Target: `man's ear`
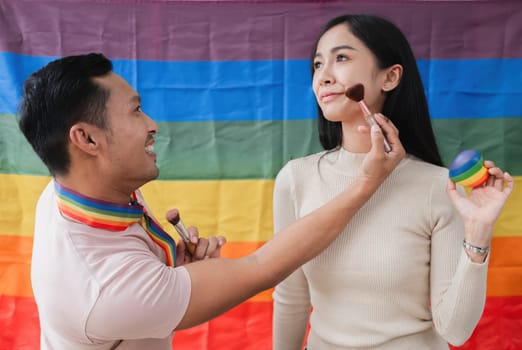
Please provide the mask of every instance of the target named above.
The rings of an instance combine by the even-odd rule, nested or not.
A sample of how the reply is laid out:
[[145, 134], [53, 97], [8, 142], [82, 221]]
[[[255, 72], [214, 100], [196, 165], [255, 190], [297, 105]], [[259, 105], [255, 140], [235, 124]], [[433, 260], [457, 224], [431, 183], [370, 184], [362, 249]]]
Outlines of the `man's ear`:
[[69, 133], [70, 142], [75, 146], [82, 151], [91, 155], [95, 155], [99, 150], [100, 143], [101, 139], [100, 138], [102, 134], [99, 128], [93, 125], [85, 123], [77, 123], [70, 128]]
[[386, 92], [390, 91], [396, 88], [400, 82], [401, 78], [402, 78], [403, 68], [400, 64], [396, 64], [389, 67], [386, 69], [386, 73], [382, 88], [383, 91]]

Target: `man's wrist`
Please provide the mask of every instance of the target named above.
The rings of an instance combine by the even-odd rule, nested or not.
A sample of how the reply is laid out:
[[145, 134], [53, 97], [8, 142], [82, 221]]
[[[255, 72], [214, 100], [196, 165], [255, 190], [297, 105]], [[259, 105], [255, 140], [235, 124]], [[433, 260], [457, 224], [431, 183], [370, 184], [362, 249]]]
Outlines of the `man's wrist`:
[[371, 196], [374, 192], [378, 189], [382, 182], [374, 178], [363, 177], [359, 177], [355, 180], [354, 185], [360, 190], [361, 194], [367, 194]]

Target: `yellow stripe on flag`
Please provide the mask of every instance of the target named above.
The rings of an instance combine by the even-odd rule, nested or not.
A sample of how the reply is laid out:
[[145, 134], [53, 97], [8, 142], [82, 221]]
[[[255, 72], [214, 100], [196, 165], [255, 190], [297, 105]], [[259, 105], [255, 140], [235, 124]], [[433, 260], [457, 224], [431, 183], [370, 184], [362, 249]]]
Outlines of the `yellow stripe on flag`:
[[7, 174], [0, 174], [0, 235], [33, 236], [35, 210], [37, 201], [41, 193], [50, 180], [50, 177]]
[[[144, 186], [142, 191], [153, 213], [168, 232], [175, 236], [175, 232], [165, 218], [165, 212], [170, 208], [174, 207], [179, 209], [183, 220], [187, 226], [193, 225], [198, 227], [201, 236], [216, 235], [225, 235], [230, 242], [264, 242], [272, 237], [272, 202], [273, 180], [215, 180], [213, 181], [154, 181]], [[49, 181], [50, 177], [0, 174], [0, 200], [2, 204], [0, 208], [0, 235], [33, 236], [35, 206], [41, 192]], [[515, 189], [508, 201], [495, 227], [494, 237], [522, 237], [522, 175], [515, 178]]]
[[518, 176], [514, 177], [515, 184], [514, 189], [501, 213], [501, 214], [494, 228], [494, 236], [497, 237], [514, 237], [512, 236], [522, 237], [522, 176]]
[[266, 241], [272, 237], [273, 233], [272, 204], [274, 180], [217, 180], [215, 181], [155, 181], [143, 186], [142, 192], [150, 208], [162, 225], [171, 233], [175, 232], [165, 218], [165, 211], [171, 208], [178, 208], [182, 219], [186, 226], [197, 226], [202, 236], [215, 235], [222, 235], [232, 242], [258, 242]]
[[[197, 226], [201, 236], [218, 235], [225, 235], [228, 241], [241, 242], [262, 242], [272, 238], [272, 202], [273, 180], [230, 180], [226, 181], [154, 181], [146, 185], [141, 189], [150, 208], [163, 227], [172, 235], [176, 235], [175, 231], [165, 218], [165, 214], [167, 210], [174, 207], [179, 209], [182, 218], [186, 226]], [[0, 208], [0, 234], [5, 235], [33, 236], [35, 207], [41, 193], [50, 180], [49, 177], [4, 174], [0, 174], [0, 200], [3, 204]]]

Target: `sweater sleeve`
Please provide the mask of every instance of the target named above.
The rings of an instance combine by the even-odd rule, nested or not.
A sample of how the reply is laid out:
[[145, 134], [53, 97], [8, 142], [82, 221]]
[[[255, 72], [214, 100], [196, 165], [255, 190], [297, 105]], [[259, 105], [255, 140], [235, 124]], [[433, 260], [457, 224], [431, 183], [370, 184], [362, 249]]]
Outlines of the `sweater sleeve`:
[[433, 230], [431, 240], [431, 273], [430, 278], [432, 315], [435, 328], [440, 335], [449, 343], [457, 346], [462, 344], [470, 337], [482, 314], [485, 303], [487, 269], [489, 258], [482, 264], [478, 264], [471, 261], [462, 247], [462, 242], [464, 235], [464, 226], [459, 213], [453, 206], [445, 190], [446, 178], [444, 177], [433, 186], [431, 196], [431, 216]]
[[[299, 268], [276, 287], [273, 296], [274, 301], [273, 320], [273, 350], [299, 350], [302, 346], [308, 322], [310, 307], [310, 299], [307, 281], [303, 272], [302, 268]], [[273, 204], [274, 232], [278, 232], [293, 222], [297, 220], [295, 201], [295, 193], [292, 184], [290, 165], [286, 165], [280, 172], [277, 177], [275, 183]]]

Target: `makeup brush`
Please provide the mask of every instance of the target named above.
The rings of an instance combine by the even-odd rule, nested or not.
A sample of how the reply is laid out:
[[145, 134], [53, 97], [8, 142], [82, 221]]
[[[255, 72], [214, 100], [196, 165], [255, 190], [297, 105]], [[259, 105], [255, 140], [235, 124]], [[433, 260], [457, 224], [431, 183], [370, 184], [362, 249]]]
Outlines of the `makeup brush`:
[[191, 255], [195, 255], [194, 254], [196, 247], [194, 243], [190, 241], [190, 236], [183, 223], [177, 209], [170, 209], [166, 214], [166, 219], [173, 225], [177, 232], [185, 243], [187, 252]]
[[[371, 126], [375, 125], [379, 126], [375, 120], [373, 115], [368, 108], [364, 101], [364, 85], [358, 83], [347, 90], [345, 94], [348, 98], [354, 101], [358, 102], [359, 106], [363, 113], [367, 122]], [[384, 147], [386, 152], [390, 152], [391, 148], [385, 137], [384, 137]]]

